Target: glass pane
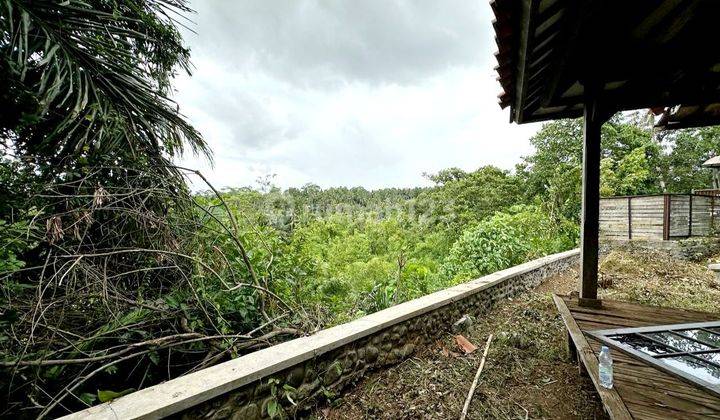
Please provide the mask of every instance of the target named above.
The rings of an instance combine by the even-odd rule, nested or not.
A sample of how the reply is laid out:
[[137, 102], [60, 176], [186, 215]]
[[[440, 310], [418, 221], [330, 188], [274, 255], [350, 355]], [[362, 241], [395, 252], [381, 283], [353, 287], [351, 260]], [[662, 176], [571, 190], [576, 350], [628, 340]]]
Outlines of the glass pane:
[[681, 336], [666, 332], [660, 332], [658, 333], [648, 333], [646, 335], [664, 343], [672, 347], [679, 349], [679, 351], [688, 352], [706, 350], [710, 350], [711, 348], [702, 344], [686, 339]]
[[720, 327], [710, 327], [712, 328], [707, 328], [710, 330], [718, 334], [720, 334]]
[[688, 356], [676, 356], [676, 357], [660, 359], [663, 362], [686, 373], [708, 382], [715, 384], [720, 384], [720, 368], [718, 368]]
[[691, 329], [689, 330], [676, 331], [678, 333], [705, 342], [711, 345], [716, 348], [720, 347], [720, 335], [713, 334], [707, 331], [696, 329]]
[[673, 351], [662, 345], [642, 337], [635, 334], [625, 334], [621, 335], [609, 336], [609, 338], [620, 343], [639, 351], [650, 355], [654, 355], [672, 353]]
[[696, 354], [696, 356], [714, 363], [719, 364], [720, 364], [720, 353], [718, 352], [714, 352], [712, 353], [706, 353]]

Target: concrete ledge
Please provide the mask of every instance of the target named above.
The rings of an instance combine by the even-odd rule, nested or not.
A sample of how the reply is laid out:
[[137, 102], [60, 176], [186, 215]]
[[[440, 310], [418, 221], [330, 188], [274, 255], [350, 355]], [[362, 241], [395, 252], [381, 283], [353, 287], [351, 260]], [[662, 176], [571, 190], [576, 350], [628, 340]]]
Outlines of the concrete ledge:
[[579, 256], [579, 249], [544, 257], [482, 277], [366, 316], [351, 322], [323, 330], [311, 336], [303, 337], [279, 344], [133, 393], [113, 401], [66, 416], [62, 419], [152, 419], [166, 417], [198, 405], [270, 375], [301, 363], [402, 322], [431, 312], [522, 275]]

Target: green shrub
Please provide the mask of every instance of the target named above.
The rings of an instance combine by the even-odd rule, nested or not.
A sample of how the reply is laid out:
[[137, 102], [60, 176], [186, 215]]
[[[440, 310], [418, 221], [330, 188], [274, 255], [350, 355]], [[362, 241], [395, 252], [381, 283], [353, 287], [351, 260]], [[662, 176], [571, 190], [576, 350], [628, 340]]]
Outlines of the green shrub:
[[441, 268], [441, 275], [453, 283], [457, 283], [503, 269], [522, 262], [530, 249], [517, 228], [511, 224], [510, 216], [503, 213], [496, 213], [496, 215], [482, 221], [472, 228], [465, 230], [459, 240], [452, 247]]
[[21, 258], [21, 254], [33, 248], [37, 245], [31, 234], [29, 222], [25, 221], [17, 221], [13, 223], [8, 223], [7, 221], [0, 219], [0, 273], [8, 274], [24, 267], [25, 263]]
[[461, 237], [453, 245], [440, 270], [440, 277], [452, 284], [464, 281], [510, 267], [542, 256], [572, 248], [575, 242], [575, 231], [569, 223], [556, 223], [536, 206], [513, 206], [506, 212], [499, 212], [464, 231]]

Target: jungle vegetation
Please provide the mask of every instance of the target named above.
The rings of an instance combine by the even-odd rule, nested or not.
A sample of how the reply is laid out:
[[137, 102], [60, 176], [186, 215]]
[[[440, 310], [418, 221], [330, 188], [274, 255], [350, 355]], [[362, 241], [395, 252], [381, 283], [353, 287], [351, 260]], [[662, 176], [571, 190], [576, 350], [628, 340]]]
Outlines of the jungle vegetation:
[[[0, 266], [0, 416], [51, 417], [103, 402], [124, 394], [276, 343], [340, 323], [469, 279], [576, 246], [580, 205], [581, 126], [578, 120], [546, 123], [531, 140], [535, 150], [510, 171], [487, 165], [471, 172], [453, 168], [427, 175], [433, 187], [379, 189], [302, 187], [283, 190], [272, 185], [271, 176], [256, 185], [219, 191], [198, 172], [173, 165], [174, 158], [187, 151], [212, 156], [201, 135], [184, 118], [170, 97], [173, 76], [190, 70], [190, 53], [176, 28], [189, 24], [185, 0], [0, 0], [0, 16]], [[658, 134], [645, 113], [616, 115], [603, 129], [602, 193], [606, 195], [681, 192], [710, 185], [710, 173], [698, 165], [720, 150], [720, 131], [714, 127]], [[204, 192], [190, 193], [188, 176], [207, 185]], [[492, 148], [493, 140], [478, 133], [478, 139]]]

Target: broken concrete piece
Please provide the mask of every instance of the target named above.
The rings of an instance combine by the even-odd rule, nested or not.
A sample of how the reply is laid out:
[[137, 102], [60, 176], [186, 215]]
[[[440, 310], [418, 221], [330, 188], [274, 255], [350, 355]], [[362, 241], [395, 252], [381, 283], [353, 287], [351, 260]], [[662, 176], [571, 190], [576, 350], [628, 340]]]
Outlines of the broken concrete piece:
[[453, 324], [452, 329], [453, 332], [458, 333], [462, 331], [467, 331], [473, 324], [473, 319], [467, 314], [466, 314]]
[[707, 268], [714, 272], [717, 280], [720, 281], [720, 263], [713, 263], [715, 264], [709, 264]]

